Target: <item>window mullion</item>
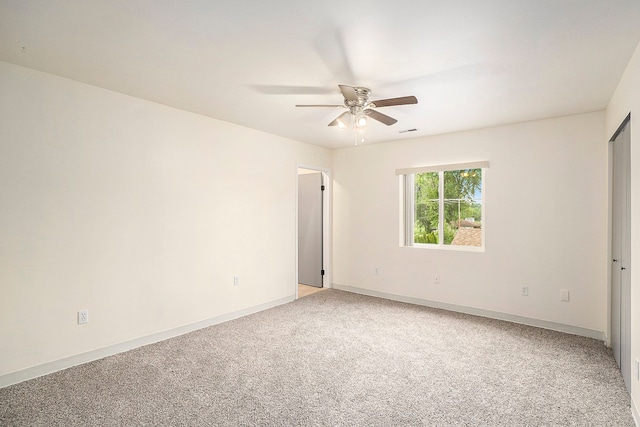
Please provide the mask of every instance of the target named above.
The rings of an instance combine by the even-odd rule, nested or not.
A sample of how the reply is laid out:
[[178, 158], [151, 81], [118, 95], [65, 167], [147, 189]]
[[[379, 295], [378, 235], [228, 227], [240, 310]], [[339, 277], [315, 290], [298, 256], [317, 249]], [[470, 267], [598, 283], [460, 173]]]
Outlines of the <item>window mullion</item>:
[[413, 246], [415, 238], [414, 236], [415, 216], [415, 195], [414, 174], [409, 174], [405, 175], [404, 188], [404, 198], [405, 202], [404, 217], [404, 222], [405, 246]]
[[439, 196], [438, 233], [438, 244], [443, 246], [444, 242], [444, 171], [439, 171]]

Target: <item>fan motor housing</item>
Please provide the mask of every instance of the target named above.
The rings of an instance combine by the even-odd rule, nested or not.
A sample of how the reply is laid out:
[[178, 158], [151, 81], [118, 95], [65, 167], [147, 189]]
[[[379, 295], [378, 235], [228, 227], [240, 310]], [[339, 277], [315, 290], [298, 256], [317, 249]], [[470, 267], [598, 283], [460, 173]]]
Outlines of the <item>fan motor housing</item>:
[[371, 92], [370, 89], [363, 87], [353, 87], [356, 93], [358, 100], [345, 100], [344, 105], [351, 109], [353, 107], [365, 107], [368, 103], [369, 96]]

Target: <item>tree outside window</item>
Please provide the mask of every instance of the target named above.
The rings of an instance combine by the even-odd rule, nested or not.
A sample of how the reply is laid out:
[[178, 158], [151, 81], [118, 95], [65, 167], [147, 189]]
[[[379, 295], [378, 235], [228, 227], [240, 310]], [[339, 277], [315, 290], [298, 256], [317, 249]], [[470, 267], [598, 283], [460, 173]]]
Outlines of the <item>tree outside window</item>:
[[413, 242], [420, 244], [438, 244], [464, 246], [482, 246], [482, 168], [419, 173], [414, 175], [414, 214]]

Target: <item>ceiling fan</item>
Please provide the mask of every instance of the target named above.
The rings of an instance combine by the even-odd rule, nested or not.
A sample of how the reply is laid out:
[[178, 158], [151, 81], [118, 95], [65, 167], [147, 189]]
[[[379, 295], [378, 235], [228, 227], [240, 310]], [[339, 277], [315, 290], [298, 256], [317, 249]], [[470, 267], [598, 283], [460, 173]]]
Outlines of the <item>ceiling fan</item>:
[[393, 125], [397, 120], [373, 109], [381, 107], [414, 104], [418, 103], [416, 96], [409, 96], [372, 101], [368, 100], [371, 92], [370, 89], [363, 87], [354, 87], [346, 85], [338, 85], [344, 97], [344, 105], [296, 105], [296, 107], [320, 107], [345, 108], [349, 109], [343, 113], [330, 123], [328, 126], [337, 126], [341, 128], [347, 127], [349, 119], [353, 116], [356, 127], [363, 128], [367, 123], [367, 116], [388, 126]]

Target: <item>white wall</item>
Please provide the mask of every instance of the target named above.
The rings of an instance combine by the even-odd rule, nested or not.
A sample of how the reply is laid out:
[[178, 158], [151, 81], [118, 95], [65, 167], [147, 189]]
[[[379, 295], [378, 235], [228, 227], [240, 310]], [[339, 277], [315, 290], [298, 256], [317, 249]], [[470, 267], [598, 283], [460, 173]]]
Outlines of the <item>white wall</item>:
[[[607, 139], [628, 111], [640, 108], [640, 54], [636, 53], [608, 110], [606, 126], [603, 112], [384, 144], [330, 151], [0, 62], [0, 376], [16, 371], [292, 296], [295, 291], [295, 176], [298, 163], [329, 168], [333, 156], [334, 198], [333, 282], [341, 285], [498, 312], [601, 332], [606, 329], [607, 237]], [[486, 176], [486, 250], [483, 254], [399, 247], [398, 179], [395, 168], [489, 159], [491, 166]], [[638, 123], [632, 127], [633, 182], [640, 180], [640, 152], [637, 148]], [[90, 309], [90, 324], [77, 326], [75, 314], [80, 307]], [[633, 332], [632, 359], [640, 357], [637, 333]], [[560, 288], [571, 290], [571, 302], [560, 303]], [[633, 328], [638, 331], [640, 317], [634, 304]], [[638, 301], [640, 289], [634, 276], [633, 299]], [[640, 202], [633, 200], [633, 217], [639, 217]], [[640, 262], [635, 242], [632, 271]], [[529, 286], [529, 297], [520, 296], [520, 286]], [[233, 274], [240, 274], [241, 286], [233, 287]], [[435, 273], [441, 275], [441, 284], [431, 283]], [[633, 397], [640, 402], [636, 382]], [[637, 229], [632, 241], [639, 242]]]
[[606, 136], [610, 137], [629, 113], [631, 113], [631, 247], [631, 341], [631, 383], [633, 408], [636, 419], [636, 423], [640, 423], [640, 416], [638, 410], [640, 406], [640, 386], [635, 373], [634, 360], [640, 360], [640, 273], [640, 242], [640, 199], [638, 191], [640, 187], [640, 44], [634, 54], [607, 108], [606, 123]]
[[[390, 143], [337, 150], [333, 159], [334, 183], [334, 263], [333, 278], [336, 287], [353, 287], [364, 290], [500, 313], [575, 327], [581, 333], [602, 338], [606, 327], [607, 181], [608, 150], [604, 130], [604, 112], [587, 114]], [[490, 165], [485, 177], [486, 215], [484, 222], [486, 237], [486, 252], [480, 253], [399, 247], [399, 187], [395, 169], [400, 168], [465, 162], [488, 160]], [[560, 302], [560, 289], [570, 290], [570, 302]], [[521, 296], [521, 286], [529, 286], [529, 297]], [[433, 284], [434, 274], [441, 275], [441, 284]], [[380, 269], [380, 275], [373, 275], [376, 267]]]
[[[296, 175], [298, 163], [330, 168], [330, 151], [1, 62], [0, 65], [0, 376], [24, 369], [278, 300], [295, 296]], [[76, 324], [76, 311], [89, 308], [90, 323], [80, 326]], [[240, 275], [240, 287], [233, 287], [233, 275]]]

